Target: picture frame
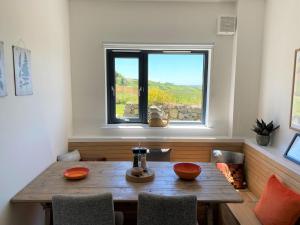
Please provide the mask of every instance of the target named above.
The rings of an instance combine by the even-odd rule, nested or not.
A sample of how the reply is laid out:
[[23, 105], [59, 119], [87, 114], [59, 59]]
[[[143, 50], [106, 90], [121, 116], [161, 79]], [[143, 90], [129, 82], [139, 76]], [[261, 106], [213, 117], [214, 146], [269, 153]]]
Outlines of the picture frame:
[[4, 53], [4, 42], [0, 41], [0, 97], [1, 97], [7, 96], [7, 88], [5, 74], [5, 70]]
[[14, 68], [15, 88], [15, 95], [17, 96], [32, 95], [33, 93], [32, 83], [31, 62], [31, 51], [27, 49], [22, 48], [15, 46], [13, 46], [13, 62]]
[[294, 67], [293, 82], [292, 93], [291, 103], [290, 118], [290, 128], [297, 131], [300, 131], [300, 49], [297, 49], [295, 50]]
[[291, 142], [284, 155], [284, 157], [295, 163], [300, 165], [300, 133], [296, 133]]

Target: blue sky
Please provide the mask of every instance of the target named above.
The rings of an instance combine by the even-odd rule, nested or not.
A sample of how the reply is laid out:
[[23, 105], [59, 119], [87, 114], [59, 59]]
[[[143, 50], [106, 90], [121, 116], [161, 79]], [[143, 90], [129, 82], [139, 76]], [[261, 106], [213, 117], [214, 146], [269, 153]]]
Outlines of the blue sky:
[[[197, 54], [190, 55], [186, 54], [149, 54], [148, 61], [148, 79], [152, 81], [165, 82], [181, 85], [202, 85], [203, 81], [202, 79], [203, 71], [203, 55]], [[116, 71], [128, 78], [138, 79], [138, 59], [130, 58], [116, 58], [115, 67], [116, 65]]]

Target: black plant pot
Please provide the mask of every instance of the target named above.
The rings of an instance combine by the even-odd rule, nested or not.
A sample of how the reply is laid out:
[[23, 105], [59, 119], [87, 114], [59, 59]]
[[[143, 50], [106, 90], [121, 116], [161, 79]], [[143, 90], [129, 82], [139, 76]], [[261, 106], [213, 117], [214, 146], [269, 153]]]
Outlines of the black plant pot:
[[256, 139], [257, 143], [258, 144], [262, 146], [267, 146], [270, 142], [270, 136], [258, 135], [256, 135]]

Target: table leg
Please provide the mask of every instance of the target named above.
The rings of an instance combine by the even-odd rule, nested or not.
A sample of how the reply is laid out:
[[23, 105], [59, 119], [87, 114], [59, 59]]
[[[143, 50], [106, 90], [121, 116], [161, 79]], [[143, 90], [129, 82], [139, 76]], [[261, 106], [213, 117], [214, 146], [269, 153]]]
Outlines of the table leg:
[[218, 225], [219, 223], [219, 219], [218, 204], [214, 203], [210, 203], [208, 204], [207, 219], [207, 224], [210, 225]]
[[45, 216], [45, 220], [44, 224], [47, 225], [53, 225], [52, 212], [52, 204], [50, 203], [43, 203], [41, 204], [44, 210]]

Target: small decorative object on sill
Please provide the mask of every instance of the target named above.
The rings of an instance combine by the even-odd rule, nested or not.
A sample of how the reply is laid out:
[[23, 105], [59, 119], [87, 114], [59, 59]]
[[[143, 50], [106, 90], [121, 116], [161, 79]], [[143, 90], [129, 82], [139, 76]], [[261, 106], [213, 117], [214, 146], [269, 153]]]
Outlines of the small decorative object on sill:
[[270, 136], [274, 131], [280, 127], [279, 125], [275, 127], [274, 128], [273, 121], [272, 121], [269, 123], [268, 124], [266, 123], [261, 119], [261, 121], [260, 122], [257, 118], [256, 123], [256, 125], [254, 126], [252, 130], [257, 134], [256, 137], [257, 144], [261, 145], [262, 146], [267, 146], [270, 142]]
[[168, 125], [169, 121], [168, 116], [167, 117], [163, 111], [162, 113], [162, 111], [159, 107], [155, 106], [151, 106], [149, 110], [149, 120], [148, 122], [150, 127], [166, 127]]

